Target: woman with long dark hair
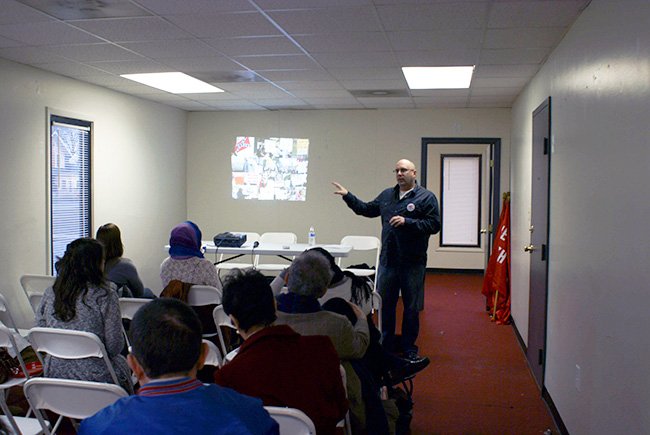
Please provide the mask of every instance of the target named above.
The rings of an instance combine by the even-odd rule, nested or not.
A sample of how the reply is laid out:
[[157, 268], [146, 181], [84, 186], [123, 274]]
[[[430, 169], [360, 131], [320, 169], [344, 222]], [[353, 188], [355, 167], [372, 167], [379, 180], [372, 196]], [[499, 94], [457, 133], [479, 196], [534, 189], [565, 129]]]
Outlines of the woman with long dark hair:
[[105, 252], [105, 258], [104, 271], [108, 280], [114, 282], [117, 286], [119, 295], [123, 297], [148, 298], [153, 298], [156, 296], [147, 288], [145, 288], [139, 276], [135, 265], [131, 259], [123, 257], [124, 250], [119, 227], [112, 223], [108, 223], [98, 228], [96, 235], [96, 239], [100, 241], [104, 246]]
[[[120, 353], [123, 349], [125, 342], [121, 325], [121, 317], [117, 293], [112, 285], [104, 278], [104, 247], [99, 241], [89, 238], [80, 238], [68, 244], [64, 256], [55, 263], [57, 277], [53, 286], [46, 290], [36, 314], [36, 321], [38, 326], [84, 331], [96, 334], [104, 345], [120, 382], [121, 386], [129, 392], [133, 391], [129, 369], [125, 359]], [[45, 360], [45, 376], [51, 377], [113, 383], [112, 379], [103, 360], [96, 358], [68, 360], [47, 356]]]

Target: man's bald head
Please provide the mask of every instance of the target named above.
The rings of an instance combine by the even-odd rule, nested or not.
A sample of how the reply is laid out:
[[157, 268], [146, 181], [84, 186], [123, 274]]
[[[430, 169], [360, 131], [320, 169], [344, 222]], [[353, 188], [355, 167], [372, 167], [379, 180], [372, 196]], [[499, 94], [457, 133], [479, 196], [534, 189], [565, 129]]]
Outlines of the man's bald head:
[[416, 175], [417, 173], [414, 163], [407, 159], [401, 159], [396, 163], [395, 170], [396, 179], [401, 191], [407, 191], [411, 189], [415, 186]]

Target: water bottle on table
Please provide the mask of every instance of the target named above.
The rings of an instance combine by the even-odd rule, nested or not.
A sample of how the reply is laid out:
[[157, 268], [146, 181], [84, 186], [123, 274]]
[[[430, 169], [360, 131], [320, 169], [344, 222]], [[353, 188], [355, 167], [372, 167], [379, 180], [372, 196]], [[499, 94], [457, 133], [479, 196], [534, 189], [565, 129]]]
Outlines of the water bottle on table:
[[316, 243], [316, 235], [315, 230], [313, 226], [312, 225], [309, 229], [308, 236], [308, 245], [310, 246], [314, 246]]

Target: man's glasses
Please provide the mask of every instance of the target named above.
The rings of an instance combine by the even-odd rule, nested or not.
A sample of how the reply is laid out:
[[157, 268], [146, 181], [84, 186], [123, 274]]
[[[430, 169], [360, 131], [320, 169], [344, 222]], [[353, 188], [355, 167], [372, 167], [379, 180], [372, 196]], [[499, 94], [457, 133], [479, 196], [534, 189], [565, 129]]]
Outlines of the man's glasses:
[[403, 174], [408, 172], [412, 170], [412, 169], [403, 168], [399, 168], [392, 171], [392, 172], [396, 174], [398, 173]]

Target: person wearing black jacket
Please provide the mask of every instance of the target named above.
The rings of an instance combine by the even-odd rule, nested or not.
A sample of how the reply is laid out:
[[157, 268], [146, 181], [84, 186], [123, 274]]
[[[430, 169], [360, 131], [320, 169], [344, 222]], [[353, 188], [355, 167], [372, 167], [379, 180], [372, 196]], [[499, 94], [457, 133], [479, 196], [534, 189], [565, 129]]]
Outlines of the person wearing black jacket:
[[424, 307], [424, 284], [429, 236], [440, 231], [440, 217], [438, 201], [434, 194], [418, 184], [416, 180], [417, 171], [413, 162], [403, 159], [397, 162], [394, 172], [396, 177], [397, 185], [381, 192], [373, 201], [367, 202], [362, 201], [337, 182], [332, 183], [335, 187], [335, 194], [341, 195], [346, 204], [357, 214], [367, 217], [381, 217], [382, 225], [382, 244], [379, 269], [377, 275], [377, 289], [382, 297], [382, 309], [383, 323], [382, 327], [383, 345], [388, 349], [396, 349], [395, 334], [397, 301], [401, 290], [404, 304], [401, 347], [403, 356], [413, 361], [420, 361], [426, 358], [418, 355], [418, 348], [415, 343], [419, 332], [419, 313]]

